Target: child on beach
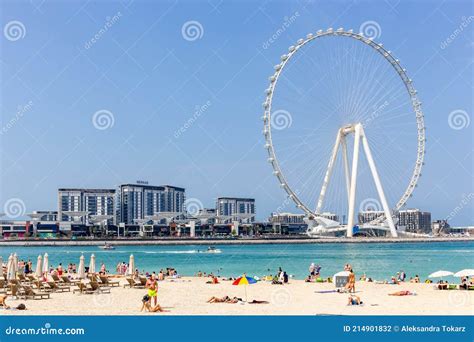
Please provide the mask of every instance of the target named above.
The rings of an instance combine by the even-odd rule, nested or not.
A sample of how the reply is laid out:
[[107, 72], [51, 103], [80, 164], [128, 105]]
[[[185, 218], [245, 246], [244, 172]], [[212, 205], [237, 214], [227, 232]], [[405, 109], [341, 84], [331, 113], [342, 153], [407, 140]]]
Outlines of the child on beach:
[[165, 310], [157, 303], [156, 304], [153, 308], [150, 303], [151, 299], [148, 295], [145, 295], [142, 299], [142, 307], [140, 311], [142, 312], [144, 309], [149, 312], [169, 312]]

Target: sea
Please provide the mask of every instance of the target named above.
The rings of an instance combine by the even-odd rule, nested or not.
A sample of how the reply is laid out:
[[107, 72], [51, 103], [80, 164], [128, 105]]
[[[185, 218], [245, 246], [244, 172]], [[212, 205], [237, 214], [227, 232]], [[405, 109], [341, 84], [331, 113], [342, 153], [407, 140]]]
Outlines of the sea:
[[82, 254], [85, 258], [85, 265], [88, 266], [91, 254], [95, 255], [97, 269], [104, 262], [108, 271], [115, 272], [117, 263], [124, 262], [128, 263], [130, 255], [134, 255], [136, 268], [144, 272], [157, 272], [168, 267], [175, 268], [179, 274], [186, 276], [194, 275], [199, 271], [224, 276], [239, 276], [243, 274], [254, 276], [274, 275], [280, 267], [296, 279], [304, 279], [308, 274], [309, 265], [313, 262], [321, 267], [321, 277], [329, 277], [343, 269], [346, 263], [350, 263], [357, 277], [363, 274], [376, 280], [388, 280], [399, 271], [404, 271], [409, 278], [418, 275], [423, 281], [430, 273], [440, 270], [455, 272], [468, 268], [474, 268], [474, 241], [462, 242], [394, 243], [335, 243], [313, 244], [259, 244], [215, 245], [221, 253], [207, 253], [207, 247], [200, 245], [164, 245], [152, 246], [148, 245], [118, 246], [113, 250], [104, 250], [97, 246], [7, 247], [0, 246], [0, 253], [5, 263], [11, 253], [17, 253], [19, 260], [32, 260], [34, 269], [38, 255], [48, 254], [49, 264], [55, 267], [61, 262], [63, 266], [73, 263], [79, 264], [79, 259]]

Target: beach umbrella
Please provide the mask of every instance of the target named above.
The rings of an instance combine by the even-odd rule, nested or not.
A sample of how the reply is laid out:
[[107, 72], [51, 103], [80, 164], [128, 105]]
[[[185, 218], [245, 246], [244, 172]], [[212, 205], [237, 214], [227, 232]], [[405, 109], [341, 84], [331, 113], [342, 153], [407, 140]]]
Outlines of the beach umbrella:
[[453, 273], [449, 271], [447, 271], [439, 270], [429, 275], [428, 278], [440, 278], [453, 275]]
[[49, 272], [49, 258], [47, 253], [45, 253], [43, 259], [43, 273], [44, 273], [48, 274]]
[[95, 261], [95, 256], [96, 255], [92, 254], [90, 260], [89, 269], [89, 273], [92, 274], [96, 273], [95, 268], [96, 268], [95, 265], [96, 264]]
[[251, 284], [255, 284], [257, 282], [254, 278], [250, 277], [248, 277], [244, 274], [243, 276], [235, 280], [232, 284], [233, 285], [244, 285], [245, 287], [245, 300], [247, 303], [247, 285]]
[[7, 280], [15, 280], [16, 278], [16, 274], [14, 266], [14, 259], [12, 255], [10, 255], [7, 265]]
[[134, 274], [135, 266], [135, 262], [133, 254], [131, 254], [130, 257], [129, 262], [129, 266], [127, 272], [127, 274], [132, 275]]
[[14, 253], [13, 256], [13, 262], [15, 274], [18, 270], [18, 257], [17, 253]]
[[39, 278], [42, 276], [42, 256], [40, 255], [38, 255], [36, 269], [35, 275]]
[[454, 274], [454, 277], [469, 277], [474, 276], [474, 269], [464, 269]]
[[4, 257], [0, 256], [0, 274], [3, 270], [3, 258]]
[[336, 284], [336, 278], [339, 277], [349, 277], [350, 273], [349, 271], [343, 271], [339, 272], [333, 275], [333, 283]]
[[84, 259], [84, 255], [81, 255], [79, 265], [78, 272], [78, 276], [80, 279], [84, 279], [85, 277], [85, 268]]

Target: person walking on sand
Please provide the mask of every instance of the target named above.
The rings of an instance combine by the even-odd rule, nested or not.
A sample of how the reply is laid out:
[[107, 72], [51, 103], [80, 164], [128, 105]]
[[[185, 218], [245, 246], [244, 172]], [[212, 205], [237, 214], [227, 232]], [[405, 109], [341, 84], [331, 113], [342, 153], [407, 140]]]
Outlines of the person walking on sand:
[[151, 302], [152, 297], [153, 298], [154, 304], [155, 307], [157, 304], [157, 295], [158, 287], [157, 280], [153, 277], [149, 277], [146, 283], [146, 287], [148, 290], [148, 295], [150, 298], [150, 304]]

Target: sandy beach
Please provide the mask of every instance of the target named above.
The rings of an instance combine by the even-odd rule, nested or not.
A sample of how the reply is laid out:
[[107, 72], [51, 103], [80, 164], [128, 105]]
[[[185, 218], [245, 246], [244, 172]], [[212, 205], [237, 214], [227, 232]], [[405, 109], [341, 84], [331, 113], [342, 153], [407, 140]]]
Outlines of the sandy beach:
[[[158, 303], [170, 312], [162, 313], [150, 313], [140, 312], [141, 299], [146, 293], [145, 289], [124, 288], [125, 280], [121, 279], [121, 286], [112, 288], [110, 294], [94, 294], [52, 293], [50, 299], [38, 300], [8, 299], [7, 303], [12, 307], [24, 302], [28, 309], [24, 311], [0, 309], [0, 315], [474, 315], [474, 291], [447, 290], [443, 291], [435, 290], [433, 284], [404, 283], [400, 285], [378, 284], [358, 281], [356, 285], [357, 294], [365, 304], [360, 306], [347, 306], [348, 295], [334, 292], [319, 292], [334, 290], [334, 285], [330, 283], [306, 283], [302, 280], [290, 280], [290, 284], [274, 285], [263, 281], [247, 286], [248, 301], [255, 300], [269, 301], [269, 304], [249, 304], [205, 303], [210, 297], [235, 296], [245, 299], [245, 286], [233, 286], [231, 281], [222, 280], [220, 284], [206, 284], [207, 278], [185, 277], [174, 280], [169, 279], [159, 282]], [[387, 294], [402, 290], [417, 292], [415, 296], [394, 297]]]

